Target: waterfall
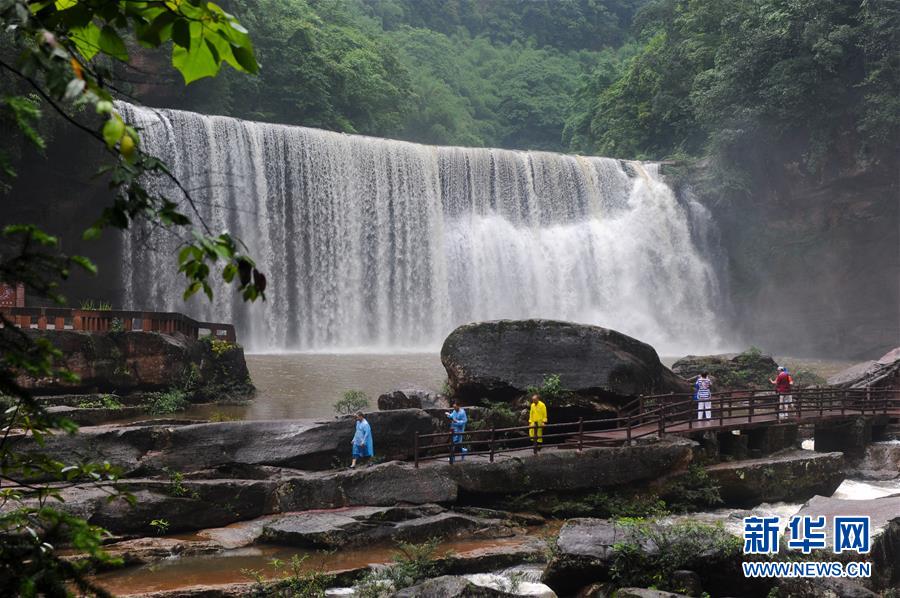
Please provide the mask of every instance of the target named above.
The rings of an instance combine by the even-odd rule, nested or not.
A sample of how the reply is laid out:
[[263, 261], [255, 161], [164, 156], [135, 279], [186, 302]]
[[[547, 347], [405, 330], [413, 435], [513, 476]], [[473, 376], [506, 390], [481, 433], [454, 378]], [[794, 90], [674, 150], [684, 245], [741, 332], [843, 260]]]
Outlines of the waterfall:
[[[456, 325], [477, 320], [536, 317], [568, 320], [611, 327], [653, 344], [663, 353], [718, 346], [716, 311], [719, 293], [713, 266], [696, 244], [708, 235], [691, 227], [713, 225], [692, 216], [661, 177], [656, 164], [539, 152], [434, 146], [169, 110], [118, 105], [128, 121], [141, 128], [143, 147], [166, 163], [195, 200], [197, 210], [214, 231], [226, 230], [243, 241], [268, 277], [267, 302], [248, 306], [221, 283], [212, 302], [201, 296], [182, 302], [183, 279], [175, 267], [178, 238], [169, 231], [137, 227], [125, 233], [123, 274], [127, 308], [182, 311], [202, 320], [236, 322], [241, 340], [253, 350], [371, 350], [437, 347]], [[181, 195], [162, 178], [148, 185], [174, 199]]]

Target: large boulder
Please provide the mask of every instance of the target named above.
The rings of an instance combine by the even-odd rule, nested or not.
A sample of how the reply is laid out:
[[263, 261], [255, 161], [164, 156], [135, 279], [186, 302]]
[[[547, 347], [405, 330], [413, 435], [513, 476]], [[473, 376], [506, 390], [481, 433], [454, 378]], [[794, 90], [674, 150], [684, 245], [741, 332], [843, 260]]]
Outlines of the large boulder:
[[774, 377], [778, 365], [771, 356], [764, 355], [756, 351], [747, 351], [736, 355], [687, 356], [676, 361], [672, 366], [672, 371], [685, 379], [693, 379], [699, 376], [704, 371], [709, 373], [716, 390], [771, 389], [769, 380]]
[[887, 353], [878, 360], [858, 363], [828, 378], [827, 384], [843, 388], [887, 387], [900, 385], [900, 346]]
[[468, 402], [484, 399], [507, 400], [520, 396], [530, 386], [540, 386], [547, 375], [558, 374], [564, 388], [577, 394], [605, 398], [623, 398], [646, 394], [688, 391], [688, 383], [662, 365], [656, 352], [650, 345], [616, 331], [600, 327], [559, 321], [534, 319], [479, 322], [460, 326], [447, 337], [441, 351], [441, 359], [455, 395]]
[[[48, 436], [42, 446], [29, 437], [21, 436], [10, 439], [18, 450], [45, 454], [67, 463], [75, 461], [108, 462], [124, 470], [125, 475], [140, 475], [161, 471], [165, 468], [185, 472], [227, 465], [269, 465], [305, 469], [329, 469], [349, 456], [355, 425], [352, 417], [333, 420], [235, 421], [172, 426], [160, 425], [88, 428], [75, 435]], [[376, 455], [386, 459], [407, 459], [413, 454], [416, 431], [423, 434], [435, 431], [435, 420], [422, 410], [409, 409], [373, 413], [366, 415], [372, 427]]]
[[429, 410], [433, 409], [444, 410], [450, 407], [449, 399], [444, 395], [423, 389], [412, 388], [394, 390], [379, 396], [377, 400], [378, 410], [389, 410], [413, 408]]
[[843, 453], [817, 453], [810, 451], [788, 451], [764, 458], [715, 464], [706, 468], [708, 475], [719, 487], [721, 497], [726, 505], [738, 507], [751, 507], [764, 502], [801, 501], [816, 495], [831, 495], [845, 478]]
[[45, 339], [62, 353], [62, 361], [58, 365], [80, 376], [77, 382], [60, 378], [34, 378], [23, 376], [17, 381], [35, 394], [52, 394], [106, 392], [116, 392], [122, 394], [164, 390], [175, 387], [185, 389], [194, 400], [203, 401], [250, 396], [253, 392], [242, 348], [238, 344], [215, 343], [205, 339], [192, 339], [180, 334], [171, 335], [154, 332], [132, 331], [115, 332], [53, 331], [25, 330], [32, 340]]
[[578, 589], [597, 582], [631, 580], [645, 578], [645, 582], [661, 582], [664, 586], [673, 587], [673, 578], [655, 579], [657, 575], [673, 565], [680, 565], [698, 574], [704, 589], [713, 595], [765, 595], [767, 591], [757, 586], [756, 580], [743, 578], [740, 562], [742, 558], [739, 539], [723, 529], [709, 526], [699, 527], [695, 523], [676, 525], [654, 522], [631, 522], [589, 518], [569, 519], [560, 531], [554, 554], [545, 571], [542, 580], [560, 595], [573, 596]]

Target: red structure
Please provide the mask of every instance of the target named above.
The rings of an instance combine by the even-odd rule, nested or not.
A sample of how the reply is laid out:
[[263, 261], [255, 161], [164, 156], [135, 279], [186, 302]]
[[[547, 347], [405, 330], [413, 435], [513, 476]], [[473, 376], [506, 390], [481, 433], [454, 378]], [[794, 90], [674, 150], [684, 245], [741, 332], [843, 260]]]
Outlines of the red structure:
[[151, 312], [112, 310], [85, 310], [70, 308], [8, 306], [0, 304], [0, 313], [16, 327], [43, 330], [72, 330], [98, 332], [123, 331], [142, 331], [169, 334], [180, 333], [192, 339], [208, 335], [218, 339], [236, 343], [236, 334], [233, 324], [199, 322], [180, 313], [168, 312]]
[[23, 283], [18, 283], [14, 286], [6, 283], [0, 283], [0, 308], [25, 307], [25, 288]]

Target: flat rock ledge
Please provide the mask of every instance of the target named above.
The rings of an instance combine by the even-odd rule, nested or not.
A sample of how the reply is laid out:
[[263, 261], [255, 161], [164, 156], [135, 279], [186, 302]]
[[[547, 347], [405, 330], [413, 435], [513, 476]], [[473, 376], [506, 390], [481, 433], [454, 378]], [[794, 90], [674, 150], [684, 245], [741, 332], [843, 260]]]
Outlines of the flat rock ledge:
[[[352, 417], [331, 420], [235, 421], [177, 425], [103, 426], [87, 428], [74, 435], [58, 435], [47, 437], [44, 446], [39, 446], [29, 437], [20, 436], [12, 438], [14, 450], [44, 454], [64, 462], [70, 462], [74, 459], [96, 462], [106, 461], [122, 470], [124, 477], [134, 477], [161, 472], [165, 469], [186, 472], [229, 465], [265, 465], [310, 470], [330, 470], [337, 460], [349, 458], [354, 422]], [[435, 420], [423, 410], [414, 408], [366, 414], [374, 431], [376, 455], [385, 459], [405, 459], [412, 456], [415, 433], [427, 434], [437, 431]]]
[[119, 488], [135, 495], [138, 503], [133, 507], [121, 500], [109, 502], [107, 488], [94, 485], [81, 485], [63, 489], [61, 508], [120, 535], [152, 535], [151, 521], [163, 516], [168, 520], [170, 533], [216, 527], [278, 513], [349, 507], [391, 507], [397, 505], [455, 504], [462, 492], [469, 497], [547, 490], [552, 479], [552, 490], [585, 490], [651, 481], [687, 467], [692, 457], [691, 441], [674, 438], [630, 447], [605, 447], [589, 448], [580, 453], [574, 450], [548, 450], [536, 456], [505, 457], [493, 463], [471, 459], [454, 464], [431, 462], [416, 469], [410, 462], [389, 462], [353, 470], [305, 471], [269, 466], [232, 466], [187, 473], [178, 485], [167, 479], [133, 478], [120, 480]]
[[705, 468], [709, 475], [720, 487], [720, 493], [726, 506], [751, 507], [764, 502], [791, 501], [802, 501], [816, 495], [831, 496], [845, 478], [843, 453], [818, 453], [811, 451], [795, 450], [777, 454], [764, 458], [716, 464]]

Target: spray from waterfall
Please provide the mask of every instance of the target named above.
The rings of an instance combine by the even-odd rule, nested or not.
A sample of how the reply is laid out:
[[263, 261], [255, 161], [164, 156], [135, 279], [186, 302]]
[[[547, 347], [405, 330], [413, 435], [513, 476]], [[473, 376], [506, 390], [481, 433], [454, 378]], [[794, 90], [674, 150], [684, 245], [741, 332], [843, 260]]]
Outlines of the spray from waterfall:
[[[227, 230], [244, 241], [269, 280], [267, 303], [247, 306], [222, 284], [211, 303], [202, 297], [182, 302], [183, 280], [173, 267], [178, 239], [165, 231], [133, 230], [125, 235], [124, 285], [127, 307], [184, 311], [203, 320], [234, 320], [244, 343], [253, 350], [389, 350], [437, 347], [456, 325], [476, 320], [535, 317], [561, 319], [608, 326], [654, 344], [662, 353], [719, 346], [715, 308], [720, 296], [713, 267], [694, 239], [706, 237], [690, 228], [704, 222], [690, 216], [653, 164], [539, 152], [433, 146], [168, 110], [156, 110], [121, 104], [125, 118], [141, 128], [145, 149], [165, 161], [197, 201], [201, 214], [214, 229]], [[173, 198], [180, 195], [163, 180], [150, 182]]]

